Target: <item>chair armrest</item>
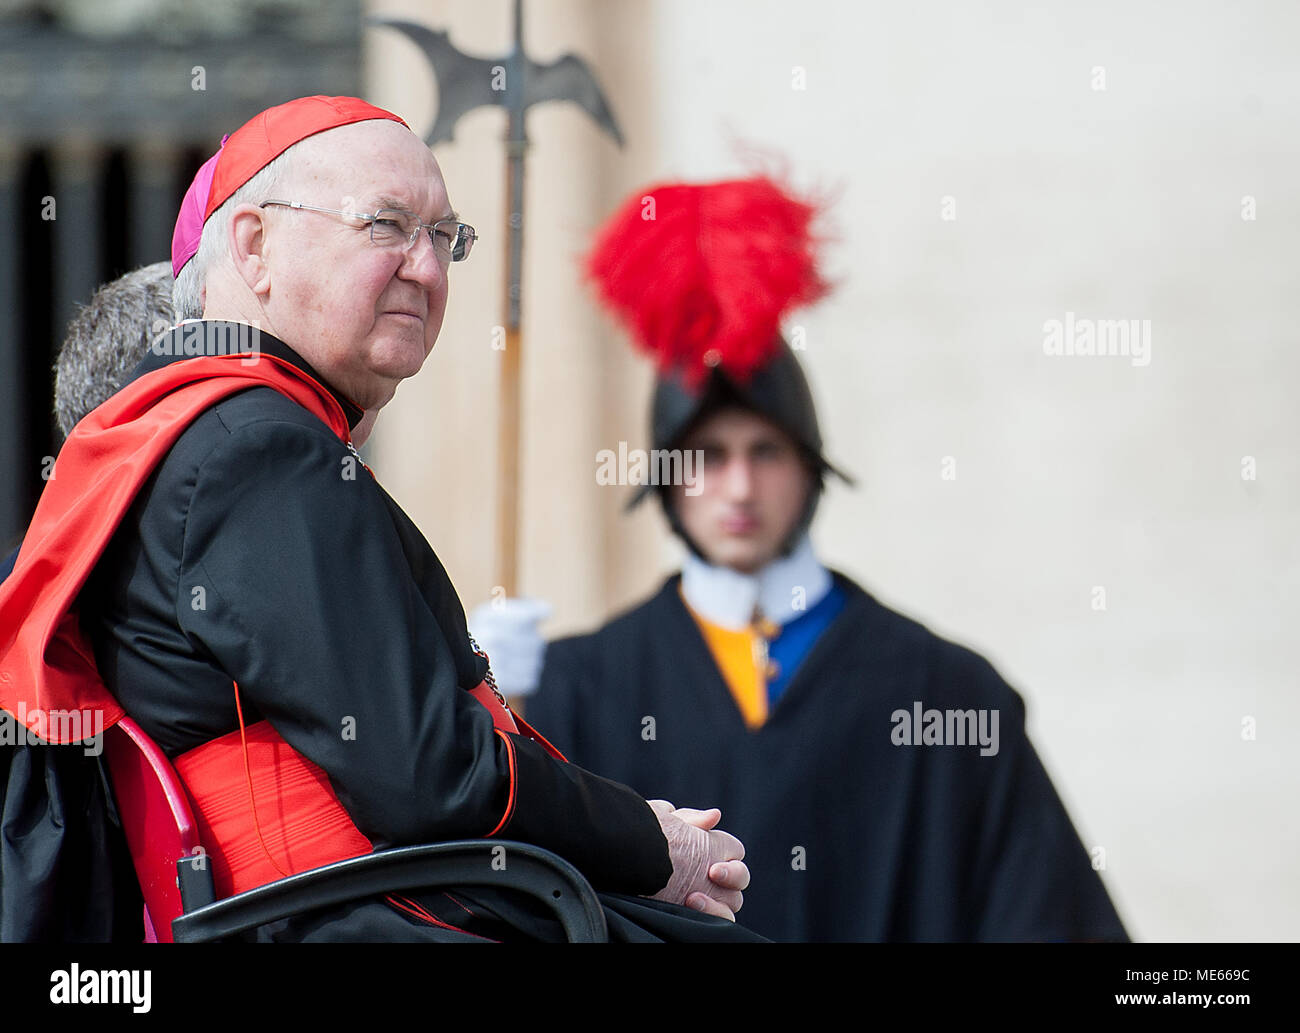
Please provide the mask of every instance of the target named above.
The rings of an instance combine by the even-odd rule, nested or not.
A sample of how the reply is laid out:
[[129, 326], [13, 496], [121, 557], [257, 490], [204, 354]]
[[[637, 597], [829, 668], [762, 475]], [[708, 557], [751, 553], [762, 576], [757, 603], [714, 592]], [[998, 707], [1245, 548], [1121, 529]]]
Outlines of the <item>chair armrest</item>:
[[510, 841], [468, 840], [393, 849], [348, 859], [285, 878], [185, 913], [172, 922], [174, 942], [204, 942], [225, 938], [299, 913], [329, 907], [363, 897], [420, 888], [487, 886], [515, 890], [535, 898], [555, 914], [570, 942], [603, 942], [608, 938], [603, 909], [591, 886], [575, 867], [554, 854], [531, 844]]

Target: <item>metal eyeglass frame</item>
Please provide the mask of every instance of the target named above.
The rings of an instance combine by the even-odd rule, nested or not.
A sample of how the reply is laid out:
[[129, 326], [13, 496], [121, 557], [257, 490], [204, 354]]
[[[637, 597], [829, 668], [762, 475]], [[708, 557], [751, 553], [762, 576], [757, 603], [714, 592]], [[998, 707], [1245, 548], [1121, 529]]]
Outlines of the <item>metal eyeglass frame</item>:
[[467, 258], [477, 237], [473, 227], [457, 220], [440, 220], [432, 224], [425, 224], [411, 212], [398, 209], [380, 209], [373, 214], [368, 214], [330, 209], [298, 202], [278, 200], [267, 200], [258, 207], [281, 206], [296, 210], [306, 210], [355, 219], [368, 224], [371, 242], [377, 246], [384, 247], [391, 246], [374, 239], [375, 226], [387, 213], [404, 218], [415, 218], [416, 225], [408, 235], [402, 250], [409, 250], [416, 240], [421, 229], [427, 230], [436, 255], [440, 253], [438, 238], [438, 227], [454, 226], [455, 230], [452, 241], [447, 247], [447, 261], [458, 262]]

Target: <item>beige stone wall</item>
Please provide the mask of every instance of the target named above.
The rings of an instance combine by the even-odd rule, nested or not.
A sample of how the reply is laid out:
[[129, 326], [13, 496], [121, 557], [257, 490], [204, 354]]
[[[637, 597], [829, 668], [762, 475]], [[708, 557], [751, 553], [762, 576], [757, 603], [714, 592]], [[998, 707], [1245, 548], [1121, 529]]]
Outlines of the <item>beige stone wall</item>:
[[[1280, 0], [1245, 5], [868, 3], [665, 0], [527, 0], [530, 50], [542, 60], [572, 50], [591, 62], [622, 121], [630, 146], [620, 153], [575, 109], [540, 109], [531, 117], [526, 278], [522, 588], [556, 604], [551, 630], [578, 628], [646, 592], [673, 559], [656, 514], [620, 517], [621, 491], [594, 485], [594, 451], [643, 439], [649, 377], [592, 306], [573, 262], [591, 229], [626, 192], [660, 177], [708, 178], [745, 172], [744, 148], [786, 155], [795, 184], [836, 194], [828, 266], [840, 289], [818, 308], [795, 315], [832, 456], [860, 477], [858, 490], [832, 489], [816, 534], [824, 555], [890, 603], [987, 655], [1027, 699], [1031, 733], [1088, 847], [1105, 849], [1106, 880], [1134, 936], [1146, 939], [1294, 939], [1300, 930], [1295, 681], [1300, 490], [1295, 227], [1300, 224], [1296, 7]], [[427, 532], [470, 606], [492, 590], [493, 326], [500, 322], [503, 115], [483, 111], [463, 121], [456, 143], [437, 149], [456, 204], [486, 235], [471, 264], [456, 269], [447, 324], [433, 358], [384, 415], [375, 445], [380, 476]], [[372, 97], [429, 124], [431, 77], [408, 42], [374, 29], [367, 36]], [[1150, 321], [1150, 361], [1045, 355], [1044, 323], [1077, 319]], [[374, 7], [450, 28], [461, 48], [486, 54], [504, 49], [508, 3], [375, 1]]]
[[[650, 377], [590, 302], [577, 262], [594, 228], [617, 200], [630, 171], [648, 164], [652, 150], [647, 8], [643, 5], [604, 5], [573, 1], [526, 6], [528, 50], [543, 62], [574, 50], [585, 58], [602, 82], [630, 143], [622, 152], [576, 105], [542, 105], [530, 115], [525, 199], [526, 229], [523, 306], [519, 592], [545, 595], [556, 609], [548, 630], [582, 629], [602, 619], [610, 607], [634, 602], [663, 566], [661, 522], [650, 507], [628, 518], [621, 515], [624, 491], [595, 484], [595, 453], [611, 441], [643, 442]], [[485, 108], [462, 119], [452, 142], [435, 148], [456, 209], [482, 234], [470, 261], [454, 267], [447, 319], [437, 347], [422, 373], [404, 386], [375, 431], [374, 453], [383, 480], [434, 543], [468, 607], [488, 599], [498, 581], [495, 491], [497, 380], [502, 351], [493, 349], [493, 333], [504, 321], [505, 188], [504, 112]], [[365, 38], [370, 99], [402, 112], [421, 131], [432, 125], [434, 80], [422, 53], [392, 29], [371, 29]], [[449, 28], [461, 50], [483, 56], [505, 53], [511, 33], [507, 4], [388, 2], [372, 7], [377, 13]], [[454, 484], [461, 490], [455, 498], [443, 493]]]

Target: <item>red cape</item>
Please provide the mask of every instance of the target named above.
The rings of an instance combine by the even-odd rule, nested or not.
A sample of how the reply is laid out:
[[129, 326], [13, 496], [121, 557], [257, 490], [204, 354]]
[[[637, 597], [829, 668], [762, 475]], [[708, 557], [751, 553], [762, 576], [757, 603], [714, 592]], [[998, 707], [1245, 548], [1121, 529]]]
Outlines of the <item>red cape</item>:
[[66, 742], [58, 733], [78, 726], [46, 720], [50, 711], [103, 711], [102, 729], [114, 725], [125, 713], [102, 684], [75, 608], [76, 597], [141, 488], [181, 434], [203, 411], [232, 394], [255, 386], [270, 386], [317, 416], [345, 443], [351, 441], [348, 423], [338, 402], [323, 385], [289, 363], [264, 353], [177, 360], [132, 382], [81, 421], [64, 444], [40, 500], [11, 575], [0, 584], [0, 707], [14, 714], [34, 735], [48, 742]]

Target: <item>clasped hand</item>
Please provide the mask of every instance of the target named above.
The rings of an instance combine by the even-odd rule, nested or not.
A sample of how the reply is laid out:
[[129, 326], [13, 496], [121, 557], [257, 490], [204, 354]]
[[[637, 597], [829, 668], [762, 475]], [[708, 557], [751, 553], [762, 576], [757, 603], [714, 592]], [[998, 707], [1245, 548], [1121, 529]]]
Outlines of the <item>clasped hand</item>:
[[721, 810], [678, 809], [665, 800], [652, 800], [647, 802], [657, 816], [668, 844], [674, 871], [668, 885], [652, 898], [686, 906], [733, 922], [743, 903], [742, 891], [749, 885], [749, 871], [743, 860], [745, 853], [743, 844], [735, 837], [716, 827], [721, 818]]

